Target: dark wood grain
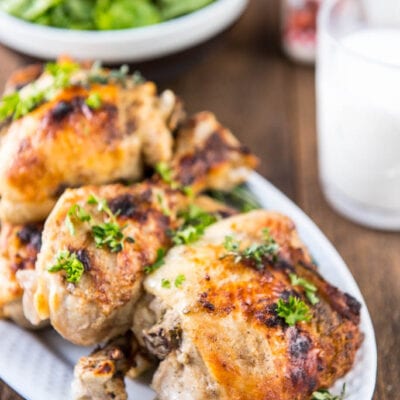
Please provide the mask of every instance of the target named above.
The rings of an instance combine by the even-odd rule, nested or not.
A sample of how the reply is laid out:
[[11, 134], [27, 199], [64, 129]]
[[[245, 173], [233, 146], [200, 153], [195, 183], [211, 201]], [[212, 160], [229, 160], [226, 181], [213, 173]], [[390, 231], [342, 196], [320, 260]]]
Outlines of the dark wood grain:
[[[374, 400], [394, 400], [399, 397], [400, 387], [400, 233], [386, 233], [365, 229], [350, 222], [333, 212], [324, 199], [318, 181], [315, 116], [314, 73], [313, 69], [292, 64], [281, 54], [279, 40], [279, 1], [253, 0], [244, 16], [195, 66], [171, 80], [162, 82], [161, 86], [171, 88], [180, 94], [191, 112], [207, 109], [214, 111], [222, 121], [230, 127], [242, 141], [249, 145], [262, 161], [260, 172], [296, 202], [321, 228], [342, 255], [355, 277], [365, 297], [375, 326], [379, 356], [377, 388]], [[3, 85], [7, 75], [20, 65], [27, 63], [28, 59], [0, 46], [0, 85]], [[6, 384], [0, 382], [0, 400], [21, 399]]]

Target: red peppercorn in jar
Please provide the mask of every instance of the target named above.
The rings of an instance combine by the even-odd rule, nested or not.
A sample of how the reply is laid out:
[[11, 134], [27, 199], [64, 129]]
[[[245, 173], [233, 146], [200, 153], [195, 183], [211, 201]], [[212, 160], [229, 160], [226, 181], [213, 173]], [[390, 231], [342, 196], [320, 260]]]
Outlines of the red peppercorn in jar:
[[296, 61], [311, 63], [315, 62], [316, 36], [316, 27], [317, 15], [321, 0], [282, 0], [282, 33], [283, 47], [288, 56]]

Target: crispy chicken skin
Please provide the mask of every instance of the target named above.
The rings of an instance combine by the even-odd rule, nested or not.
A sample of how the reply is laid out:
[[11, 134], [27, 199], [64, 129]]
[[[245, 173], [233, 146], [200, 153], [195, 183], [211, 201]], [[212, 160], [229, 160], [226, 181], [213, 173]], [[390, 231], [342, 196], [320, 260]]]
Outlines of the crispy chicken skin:
[[[124, 180], [132, 181], [141, 178], [144, 164], [153, 165], [160, 161], [167, 161], [171, 159], [173, 142], [172, 131], [182, 117], [181, 105], [173, 93], [168, 90], [158, 97], [156, 87], [152, 82], [136, 84], [131, 81], [124, 85], [118, 82], [80, 84], [81, 78], [89, 73], [89, 69], [82, 68], [76, 75], [76, 84], [59, 91], [53, 99], [44, 103], [21, 118], [9, 122], [2, 130], [2, 144], [0, 150], [0, 216], [2, 220], [14, 223], [23, 223], [45, 219], [59, 196], [65, 188], [81, 186], [87, 184], [101, 184]], [[24, 70], [21, 76], [15, 76], [8, 85], [10, 91], [25, 79], [29, 80], [36, 71]], [[53, 78], [45, 70], [34, 84], [39, 87]], [[87, 103], [87, 99], [92, 95], [98, 96], [101, 100], [99, 107], [91, 108]], [[26, 85], [21, 91], [30, 89]]]
[[[61, 197], [45, 223], [42, 248], [36, 266], [36, 279], [29, 281], [29, 286], [24, 296], [25, 314], [33, 324], [49, 318], [52, 325], [62, 336], [74, 343], [84, 345], [95, 344], [124, 333], [130, 328], [136, 301], [140, 295], [144, 268], [156, 262], [158, 249], [172, 247], [169, 232], [177, 228], [179, 211], [185, 209], [193, 201], [192, 197], [184, 194], [184, 190], [172, 186], [157, 175], [150, 180], [130, 186], [117, 185], [93, 186], [67, 190]], [[190, 166], [185, 165], [186, 160], [196, 160], [193, 171], [194, 177], [190, 181], [195, 191], [205, 186], [197, 184], [197, 176], [206, 186], [214, 181], [205, 177], [216, 176], [221, 177], [221, 171], [226, 171], [225, 188], [235, 184], [255, 165], [256, 159], [239, 144], [230, 132], [217, 123], [213, 114], [201, 113], [189, 121], [191, 132], [188, 136], [188, 127], [183, 127], [185, 134], [182, 138], [178, 132], [177, 149], [185, 143], [186, 151], [178, 153], [172, 164], [177, 175], [184, 166], [186, 175], [190, 176]], [[106, 248], [98, 248], [90, 234], [90, 226], [85, 223], [76, 223], [75, 234], [71, 233], [65, 221], [71, 207], [78, 204], [93, 216], [93, 223], [104, 223], [104, 214], [86, 203], [91, 195], [107, 201], [126, 237], [134, 238], [134, 243], [125, 241], [122, 251], [112, 252]], [[67, 283], [64, 272], [52, 273], [48, 271], [54, 264], [59, 252], [67, 250], [76, 254], [85, 267], [85, 272], [77, 284]], [[209, 137], [220, 137], [220, 145], [216, 147], [210, 146]], [[199, 154], [210, 154], [197, 161]], [[196, 175], [199, 164], [203, 172]], [[198, 140], [199, 132], [205, 140]]]
[[[144, 286], [148, 301], [141, 301], [134, 319], [134, 330], [139, 336], [139, 341], [162, 360], [153, 380], [153, 386], [160, 400], [183, 399], [253, 400], [257, 399], [280, 400], [308, 400], [313, 391], [321, 387], [328, 387], [351, 368], [362, 339], [358, 326], [360, 317], [360, 304], [353, 298], [327, 283], [318, 273], [306, 249], [299, 239], [293, 223], [286, 217], [276, 213], [260, 210], [222, 220], [208, 228], [202, 239], [191, 245], [176, 247], [170, 250], [163, 266], [145, 279]], [[249, 259], [239, 260], [228, 254], [223, 244], [226, 236], [234, 236], [244, 247], [262, 243], [263, 228], [267, 228], [279, 247], [277, 259], [263, 258], [261, 267]], [[290, 327], [277, 313], [278, 299], [285, 301], [292, 295], [303, 300], [311, 310], [311, 321], [301, 321]], [[290, 272], [306, 279], [317, 287], [318, 304], [311, 305], [302, 286], [291, 285]], [[180, 274], [186, 278], [178, 287], [173, 284], [168, 288], [161, 284], [167, 280], [173, 283]], [[152, 314], [157, 321], [152, 325], [144, 324], [140, 314]], [[154, 313], [154, 301], [158, 306], [158, 311]]]
[[43, 226], [41, 223], [21, 225], [11, 225], [7, 223], [1, 224], [0, 239], [0, 317], [12, 319], [22, 326], [31, 328], [32, 326], [24, 316], [22, 306], [22, 299], [23, 291], [17, 279], [17, 275], [18, 271], [30, 271], [34, 270], [36, 258], [41, 246], [41, 234]]

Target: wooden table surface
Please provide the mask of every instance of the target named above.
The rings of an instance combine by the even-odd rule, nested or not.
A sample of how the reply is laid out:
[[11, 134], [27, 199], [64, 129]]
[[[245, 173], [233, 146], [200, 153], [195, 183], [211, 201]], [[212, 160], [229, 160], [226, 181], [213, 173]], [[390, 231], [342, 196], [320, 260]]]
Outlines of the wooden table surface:
[[[279, 40], [279, 5], [277, 0], [253, 0], [243, 18], [208, 51], [201, 61], [175, 78], [163, 81], [161, 85], [170, 87], [182, 96], [190, 112], [206, 109], [214, 111], [221, 120], [232, 129], [241, 140], [250, 146], [263, 162], [259, 171], [293, 200], [316, 222], [342, 255], [357, 281], [366, 300], [374, 323], [379, 353], [377, 386], [374, 400], [394, 400], [400, 397], [400, 234], [380, 232], [363, 228], [352, 223], [335, 213], [325, 201], [318, 181], [315, 114], [314, 69], [293, 64], [281, 54]], [[0, 87], [14, 69], [30, 61], [26, 58], [0, 46]], [[0, 400], [21, 399], [5, 383], [0, 382]]]

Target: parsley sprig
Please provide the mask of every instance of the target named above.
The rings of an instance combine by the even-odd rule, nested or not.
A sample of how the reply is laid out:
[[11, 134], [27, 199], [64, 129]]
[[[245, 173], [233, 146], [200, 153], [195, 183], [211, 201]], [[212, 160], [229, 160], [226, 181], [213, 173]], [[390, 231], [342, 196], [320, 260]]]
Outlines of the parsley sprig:
[[176, 288], [180, 288], [186, 280], [186, 279], [185, 275], [181, 274], [179, 274], [176, 278], [174, 282], [174, 284]]
[[[180, 288], [186, 280], [186, 276], [184, 274], [180, 274], [175, 278], [174, 282], [174, 286], [177, 288]], [[171, 282], [169, 279], [163, 278], [162, 277], [161, 283], [161, 287], [165, 289], [170, 289], [171, 287]]]
[[79, 282], [84, 272], [84, 266], [82, 262], [78, 258], [76, 254], [68, 251], [69, 250], [63, 250], [58, 253], [56, 257], [56, 263], [47, 270], [52, 273], [58, 272], [64, 270], [66, 274], [66, 279], [68, 282], [76, 284], [78, 282]]
[[296, 286], [300, 286], [304, 288], [306, 297], [312, 305], [316, 305], [319, 301], [319, 299], [317, 295], [316, 296], [317, 288], [314, 284], [313, 284], [304, 278], [299, 277], [295, 274], [294, 273], [290, 273], [289, 275], [291, 282], [292, 285]]
[[70, 208], [67, 214], [65, 221], [67, 227], [71, 234], [71, 235], [75, 235], [76, 231], [75, 228], [75, 224], [77, 221], [82, 222], [90, 222], [92, 218], [90, 214], [82, 207], [78, 204], [73, 204]]
[[192, 188], [189, 186], [184, 186], [182, 185], [173, 178], [173, 171], [171, 167], [165, 162], [160, 162], [155, 165], [155, 170], [162, 180], [167, 184], [173, 189], [181, 190], [184, 193], [189, 196], [192, 196], [193, 194]]
[[240, 185], [228, 192], [226, 192], [219, 190], [211, 190], [207, 192], [211, 197], [223, 203], [228, 204], [237, 209], [243, 212], [247, 212], [262, 208], [257, 198], [249, 191], [245, 185]]
[[107, 248], [112, 252], [118, 252], [123, 249], [125, 240], [131, 243], [135, 242], [133, 238], [126, 236], [122, 232], [124, 228], [119, 225], [116, 219], [117, 215], [112, 212], [106, 200], [98, 198], [91, 193], [87, 201], [87, 205], [95, 205], [98, 212], [106, 213], [107, 219], [105, 222], [97, 224], [91, 224], [93, 218], [91, 214], [78, 204], [71, 206], [66, 216], [65, 223], [71, 235], [76, 235], [75, 224], [78, 222], [86, 222], [90, 223], [91, 232], [97, 248]]
[[[59, 90], [67, 88], [75, 84], [85, 86], [91, 83], [105, 84], [110, 83], [117, 83], [125, 86], [130, 81], [134, 84], [138, 84], [144, 81], [143, 77], [137, 72], [131, 75], [128, 74], [129, 69], [125, 64], [118, 69], [108, 70], [102, 68], [100, 63], [94, 63], [91, 69], [78, 80], [73, 77], [81, 68], [80, 64], [70, 61], [63, 61], [54, 63], [47, 63], [45, 66], [45, 72], [49, 74], [53, 79], [41, 82], [40, 86], [35, 81], [27, 85], [22, 89], [6, 95], [0, 98], [0, 123], [9, 118], [16, 120], [32, 111], [46, 101], [49, 101], [55, 98]], [[99, 108], [102, 103], [99, 94], [90, 94], [86, 100], [86, 104], [91, 108], [95, 110]]]
[[122, 231], [124, 228], [117, 223], [116, 217], [111, 210], [106, 200], [98, 198], [92, 194], [89, 198], [87, 202], [90, 205], [96, 205], [99, 212], [103, 212], [108, 215], [109, 220], [103, 223], [95, 225], [91, 227], [93, 237], [95, 241], [96, 247], [101, 248], [106, 247], [112, 252], [119, 252], [123, 249], [125, 240], [131, 243], [135, 242], [133, 238], [124, 236]]
[[86, 97], [85, 104], [93, 110], [95, 110], [99, 109], [102, 105], [102, 100], [100, 94], [95, 92], [92, 92], [87, 98]]
[[228, 256], [234, 257], [234, 262], [238, 263], [244, 260], [248, 260], [254, 262], [257, 269], [263, 269], [266, 258], [269, 258], [272, 262], [276, 262], [279, 251], [279, 246], [271, 235], [269, 229], [265, 228], [263, 231], [263, 239], [264, 243], [260, 244], [253, 244], [241, 250], [240, 249], [241, 244], [231, 236], [225, 236], [224, 247], [229, 252], [220, 258], [224, 258]]
[[51, 75], [52, 79], [47, 83], [40, 87], [34, 82], [27, 85], [22, 90], [6, 95], [0, 99], [0, 122], [1, 122], [11, 117], [15, 120], [25, 115], [36, 108], [45, 101], [53, 99], [59, 90], [72, 85], [71, 79], [74, 73], [80, 69], [79, 65], [68, 60], [67, 62], [53, 63], [46, 64], [45, 71]]
[[197, 241], [204, 233], [206, 228], [217, 221], [217, 217], [212, 214], [206, 212], [198, 206], [194, 205], [190, 205], [188, 209], [180, 213], [179, 212], [179, 217], [183, 219], [183, 223], [176, 231], [172, 232], [172, 240], [175, 245], [188, 244]]
[[157, 270], [158, 269], [163, 265], [164, 265], [164, 259], [166, 254], [166, 250], [164, 248], [160, 248], [157, 250], [157, 254], [156, 259], [153, 264], [148, 265], [144, 267], [144, 271], [146, 274], [150, 274]]
[[286, 302], [282, 299], [278, 299], [276, 311], [278, 316], [282, 317], [289, 326], [294, 326], [298, 322], [303, 322], [301, 321], [309, 322], [312, 317], [309, 307], [300, 299], [296, 297], [291, 295]]
[[344, 384], [341, 391], [340, 395], [334, 395], [330, 393], [327, 389], [321, 389], [317, 391], [313, 392], [311, 400], [344, 400], [345, 397], [346, 385]]

